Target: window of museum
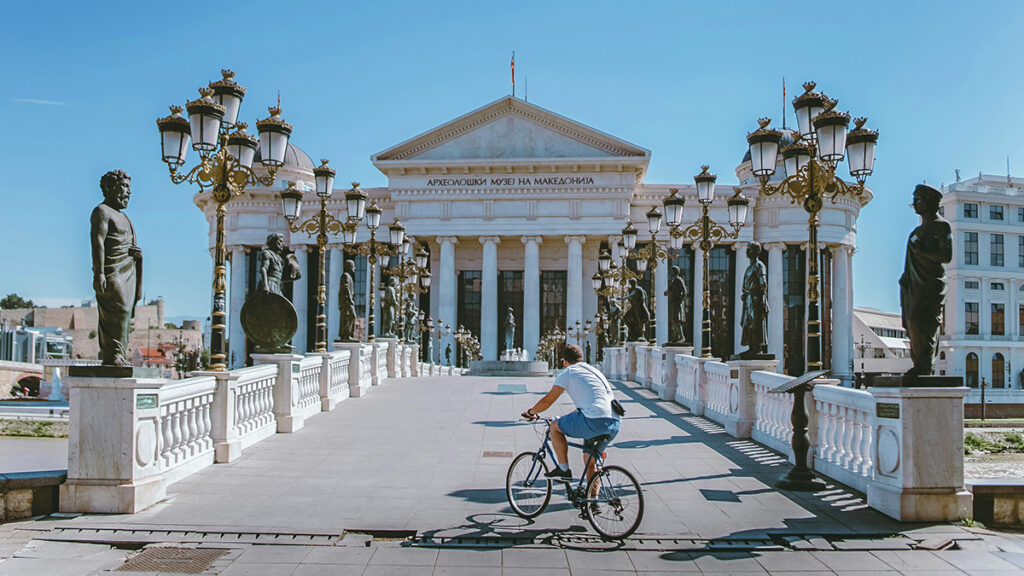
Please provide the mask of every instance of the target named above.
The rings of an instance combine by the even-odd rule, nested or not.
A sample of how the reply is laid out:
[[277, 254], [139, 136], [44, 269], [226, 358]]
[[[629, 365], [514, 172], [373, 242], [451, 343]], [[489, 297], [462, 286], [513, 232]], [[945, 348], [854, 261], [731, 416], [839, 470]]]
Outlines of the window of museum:
[[[459, 272], [458, 297], [457, 324], [452, 328], [454, 332], [460, 324], [467, 330], [478, 337], [480, 336], [481, 296], [481, 286], [482, 274], [480, 270], [464, 270]], [[440, 319], [451, 324], [451, 319]]]
[[978, 218], [978, 205], [975, 203], [964, 203], [963, 208], [964, 218]]
[[1004, 264], [1004, 240], [1002, 234], [990, 234], [990, 265], [1002, 267]]
[[1018, 314], [1019, 318], [1018, 323], [1018, 336], [1024, 336], [1024, 304], [1019, 304], [1019, 310]]
[[1001, 282], [992, 282], [991, 285], [991, 289], [994, 291], [1004, 291], [1005, 289], [1005, 284]]
[[1024, 268], [1024, 236], [1018, 236], [1018, 267]]
[[518, 325], [514, 332], [514, 348], [521, 349], [523, 345], [523, 332], [522, 328], [524, 299], [523, 270], [503, 270], [499, 272], [498, 284], [497, 339], [497, 350], [502, 351], [505, 347], [505, 332], [508, 313], [507, 309], [511, 307]]
[[1000, 336], [1004, 334], [1005, 329], [1004, 327], [1005, 305], [1002, 303], [991, 303], [991, 334]]
[[992, 358], [992, 388], [1005, 388], [1005, 360], [1003, 354], [996, 352]]
[[978, 355], [972, 352], [967, 355], [965, 363], [965, 382], [968, 387], [974, 388], [978, 388]]
[[709, 255], [709, 263], [708, 267], [711, 298], [711, 320], [713, 328], [711, 335], [711, 341], [712, 355], [720, 358], [727, 358], [732, 355], [734, 343], [734, 325], [733, 319], [734, 290], [733, 283], [736, 252], [729, 245], [721, 245], [712, 249]]
[[1004, 221], [1004, 206], [994, 206], [990, 206], [990, 214], [989, 219], [993, 221]]
[[804, 306], [806, 265], [806, 256], [804, 250], [795, 245], [788, 245], [783, 254], [783, 313], [784, 335], [783, 349], [785, 373], [794, 376], [802, 375], [804, 371], [804, 335], [805, 331]]
[[978, 233], [974, 232], [965, 232], [964, 239], [964, 265], [976, 265], [979, 263], [978, 250]]
[[969, 290], [976, 290], [980, 288], [980, 282], [976, 280], [965, 280], [964, 287]]
[[1017, 210], [1017, 214], [1018, 222], [1020, 223], [1024, 223], [1024, 207], [1018, 207]]
[[975, 335], [979, 334], [979, 303], [975, 302], [965, 302], [965, 333], [968, 335]]
[[564, 330], [566, 319], [567, 272], [563, 270], [542, 270], [540, 276], [540, 303], [541, 307], [540, 314], [540, 332], [541, 336], [545, 335], [557, 328]]

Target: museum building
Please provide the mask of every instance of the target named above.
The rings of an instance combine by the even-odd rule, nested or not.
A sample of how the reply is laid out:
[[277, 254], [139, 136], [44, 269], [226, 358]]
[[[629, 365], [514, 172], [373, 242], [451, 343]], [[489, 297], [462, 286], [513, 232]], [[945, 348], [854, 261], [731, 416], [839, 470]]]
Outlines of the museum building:
[[[615, 250], [628, 219], [639, 228], [638, 247], [651, 239], [644, 214], [676, 188], [686, 199], [682, 225], [693, 223], [701, 214], [693, 181], [659, 184], [645, 182], [651, 151], [509, 95], [372, 156], [371, 163], [387, 177], [387, 187], [363, 189], [384, 211], [377, 239], [387, 239], [386, 224], [397, 218], [406, 226], [406, 234], [429, 252], [432, 281], [428, 293], [421, 296], [421, 310], [455, 329], [460, 325], [480, 337], [484, 359], [497, 359], [503, 341], [506, 308], [513, 308], [517, 322], [515, 344], [532, 354], [543, 335], [591, 319], [598, 312], [599, 298], [591, 285], [602, 250]], [[739, 350], [742, 275], [747, 264], [744, 247], [751, 241], [761, 242], [769, 280], [769, 351], [784, 360], [779, 369], [796, 375], [803, 372], [806, 323], [807, 214], [800, 205], [780, 196], [760, 197], [747, 154], [735, 169], [738, 184], [718, 184], [710, 217], [727, 226], [726, 200], [737, 186], [751, 201], [747, 220], [738, 237], [715, 246], [709, 256], [713, 355], [723, 358]], [[278, 195], [291, 184], [305, 193], [306, 218], [317, 203], [311, 158], [292, 144], [272, 187], [252, 187], [228, 204], [226, 238], [229, 254], [229, 360], [232, 368], [246, 363], [248, 349], [239, 315], [247, 292], [255, 289], [260, 249], [269, 233], [282, 232], [304, 270], [302, 278], [284, 289], [299, 314], [299, 329], [292, 343], [300, 353], [313, 350], [319, 257], [315, 241], [302, 232], [290, 234]], [[827, 202], [820, 215], [819, 245], [824, 366], [849, 383], [853, 375], [852, 263], [859, 212], [872, 196], [869, 190], [860, 197]], [[703, 256], [699, 248], [689, 246], [669, 253], [669, 262], [645, 271], [642, 286], [656, 297], [657, 342], [666, 342], [668, 266], [678, 265], [688, 287], [685, 333], [691, 341], [699, 336]], [[338, 287], [344, 259], [355, 258], [358, 314], [365, 316], [370, 287], [366, 258], [345, 253], [340, 237], [331, 239], [326, 257], [328, 336], [330, 342], [338, 336]], [[213, 247], [215, 204], [205, 191], [193, 199], [210, 223], [210, 242]], [[338, 219], [345, 219], [344, 187], [338, 187], [327, 206]], [[669, 228], [663, 225], [656, 240], [668, 248]], [[738, 158], [746, 145], [742, 133], [734, 138]], [[440, 349], [457, 345], [450, 335], [441, 342]], [[362, 225], [357, 240], [367, 240], [370, 232]], [[776, 179], [785, 176], [781, 154]], [[699, 159], [694, 159], [692, 173], [699, 172]]]

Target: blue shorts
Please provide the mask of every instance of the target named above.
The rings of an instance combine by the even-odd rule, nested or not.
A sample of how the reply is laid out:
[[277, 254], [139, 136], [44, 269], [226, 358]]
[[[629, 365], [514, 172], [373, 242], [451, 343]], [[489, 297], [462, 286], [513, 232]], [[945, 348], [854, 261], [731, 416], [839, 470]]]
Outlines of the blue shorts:
[[[620, 427], [620, 418], [588, 418], [578, 409], [573, 412], [565, 415], [557, 419], [558, 427], [567, 437], [584, 439], [584, 449], [594, 449], [599, 452], [604, 450], [607, 446], [618, 434]], [[609, 435], [608, 441], [597, 445], [589, 440], [601, 435]]]

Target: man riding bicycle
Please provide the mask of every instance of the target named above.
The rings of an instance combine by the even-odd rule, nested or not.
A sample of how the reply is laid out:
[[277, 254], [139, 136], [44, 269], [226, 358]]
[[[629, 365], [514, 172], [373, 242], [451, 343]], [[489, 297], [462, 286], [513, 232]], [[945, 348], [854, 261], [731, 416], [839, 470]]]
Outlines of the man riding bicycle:
[[[566, 345], [562, 352], [563, 371], [555, 380], [550, 391], [531, 408], [522, 414], [525, 419], [534, 420], [538, 418], [538, 414], [550, 408], [563, 392], [567, 391], [577, 409], [553, 421], [550, 427], [552, 444], [557, 460], [555, 469], [545, 474], [548, 478], [566, 481], [573, 479], [568, 463], [568, 447], [566, 436], [584, 439], [584, 460], [588, 481], [595, 473], [595, 462], [587, 456], [587, 448], [593, 447], [600, 453], [619, 433], [621, 416], [614, 411], [612, 406], [613, 398], [612, 389], [606, 378], [595, 368], [582, 361], [583, 353], [578, 345]], [[600, 439], [602, 445], [596, 445]]]

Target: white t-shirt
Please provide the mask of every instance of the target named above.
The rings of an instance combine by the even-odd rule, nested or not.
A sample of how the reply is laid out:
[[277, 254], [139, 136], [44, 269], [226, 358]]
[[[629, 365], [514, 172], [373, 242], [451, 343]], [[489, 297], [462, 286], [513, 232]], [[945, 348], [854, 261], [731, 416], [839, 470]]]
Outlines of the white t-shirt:
[[581, 410], [584, 416], [588, 418], [613, 418], [614, 416], [611, 406], [611, 401], [613, 397], [610, 386], [598, 370], [580, 361], [564, 369], [552, 384], [566, 390], [576, 407]]

